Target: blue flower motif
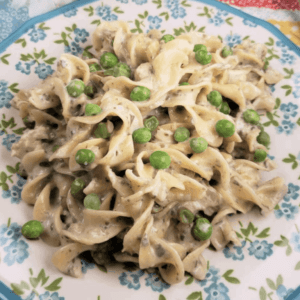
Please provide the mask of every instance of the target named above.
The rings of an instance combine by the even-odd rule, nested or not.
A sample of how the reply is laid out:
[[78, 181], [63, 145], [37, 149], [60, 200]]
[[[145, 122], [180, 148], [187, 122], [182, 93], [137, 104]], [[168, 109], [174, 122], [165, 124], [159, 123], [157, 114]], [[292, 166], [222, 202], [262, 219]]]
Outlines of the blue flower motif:
[[289, 117], [295, 117], [297, 114], [298, 105], [294, 104], [291, 102], [287, 103], [289, 104], [281, 104], [280, 109], [283, 113], [284, 111], [284, 117], [285, 119], [289, 119]]
[[[242, 250], [246, 244], [246, 241], [243, 241], [241, 242], [242, 246], [233, 246], [232, 248], [226, 247], [223, 250], [223, 252], [226, 258], [232, 258], [234, 260], [238, 260], [242, 261], [244, 258], [243, 250]], [[234, 249], [234, 251], [230, 251], [233, 249]]]
[[244, 18], [243, 22], [246, 26], [253, 27], [257, 27], [257, 24], [249, 20], [245, 19]]
[[295, 290], [291, 289], [286, 290], [288, 289], [283, 285], [279, 285], [276, 291], [277, 296], [278, 294], [279, 300], [285, 300], [287, 297], [288, 296], [294, 292], [294, 291]]
[[269, 87], [272, 93], [273, 92], [275, 91], [275, 84], [271, 84], [273, 85], [269, 85]]
[[150, 286], [152, 290], [157, 292], [161, 292], [165, 289], [167, 289], [171, 286], [170, 285], [161, 281], [157, 274], [153, 273], [150, 273], [146, 279], [146, 286]]
[[75, 8], [72, 9], [64, 13], [64, 16], [69, 18], [76, 15], [77, 13], [77, 9]]
[[53, 74], [54, 70], [50, 67], [52, 66], [46, 65], [45, 63], [41, 63], [43, 64], [39, 64], [35, 69], [35, 72], [41, 80], [42, 79], [46, 79], [48, 76], [49, 75]]
[[175, 8], [171, 10], [172, 14], [170, 15], [175, 19], [180, 18], [184, 18], [187, 14], [186, 15], [186, 10], [182, 7], [176, 6]]
[[8, 228], [6, 223], [0, 226], [0, 246], [1, 246], [5, 245], [7, 241], [11, 239], [12, 240], [16, 241], [17, 240], [21, 237], [22, 233], [21, 232], [21, 226], [14, 222], [13, 224], [12, 222]]
[[65, 52], [70, 53], [76, 56], [78, 54], [82, 53], [83, 51], [83, 49], [79, 46], [80, 45], [74, 42], [72, 42], [70, 46], [65, 46]]
[[177, 0], [165, 0], [165, 5], [168, 9], [172, 10], [179, 6], [179, 1]]
[[29, 257], [29, 254], [27, 250], [28, 246], [28, 244], [23, 240], [19, 240], [15, 241], [12, 241], [10, 245], [6, 246], [4, 249], [5, 252], [7, 252], [7, 255], [5, 256], [3, 261], [9, 266], [11, 266], [16, 262], [20, 264], [23, 263], [24, 260]]
[[300, 252], [300, 233], [292, 233], [292, 238], [290, 240], [291, 243], [295, 245], [295, 246], [294, 250], [298, 252]]
[[228, 14], [228, 12], [227, 11], [218, 9], [217, 14], [215, 15], [220, 16], [227, 16]]
[[[286, 195], [284, 197], [284, 201], [288, 202], [291, 199], [295, 200], [299, 197], [299, 193], [298, 192], [300, 188], [298, 185], [295, 185], [291, 183], [289, 183], [288, 186], [288, 191]], [[300, 155], [296, 158], [298, 159], [298, 158]]]
[[27, 35], [31, 36], [30, 40], [36, 43], [40, 40], [44, 40], [47, 35], [45, 34], [44, 30], [40, 29], [35, 29], [35, 28]]
[[232, 34], [234, 35], [227, 35], [224, 40], [227, 45], [231, 47], [235, 46], [236, 44], [240, 44], [242, 41], [241, 36], [237, 34]]
[[0, 83], [0, 92], [5, 92], [8, 86], [8, 82], [7, 82], [3, 80], [1, 80]]
[[118, 19], [118, 16], [114, 14], [109, 14], [111, 15], [106, 15], [108, 16], [102, 18], [106, 21], [114, 21]]
[[272, 155], [267, 154], [267, 157], [271, 159], [272, 160], [276, 159], [275, 158], [275, 156], [270, 156]]
[[221, 277], [218, 275], [219, 269], [215, 268], [214, 266], [210, 266], [209, 270], [207, 272], [204, 280], [196, 282], [201, 286], [205, 286], [208, 282], [212, 282], [217, 283], [217, 282]]
[[292, 220], [294, 220], [295, 216], [295, 214], [297, 214], [299, 210], [298, 206], [294, 206], [290, 203], [282, 203], [281, 207], [282, 208], [274, 211], [275, 215], [276, 218], [279, 219], [283, 216], [285, 217], [287, 221]]
[[33, 290], [24, 300], [33, 300], [35, 298], [36, 294]]
[[116, 0], [122, 3], [128, 3], [128, 0]]
[[292, 55], [287, 53], [283, 53], [281, 59], [279, 60], [282, 64], [286, 64], [287, 63], [291, 65], [295, 62], [296, 58]]
[[293, 80], [296, 85], [300, 85], [300, 73], [295, 73], [293, 76]]
[[2, 196], [4, 198], [11, 198], [11, 203], [14, 204], [19, 204], [21, 201], [22, 200], [21, 196], [22, 188], [21, 190], [18, 186], [14, 185], [11, 190], [3, 191]]
[[141, 278], [144, 274], [145, 273], [141, 270], [137, 270], [139, 271], [132, 272], [130, 271], [126, 272], [122, 272], [120, 276], [118, 278], [120, 282], [120, 284], [126, 286], [130, 289], [138, 290], [140, 287], [140, 276]]
[[11, 106], [10, 102], [13, 97], [13, 95], [9, 92], [1, 92], [0, 95], [0, 108], [7, 107], [5, 108], [10, 108]]
[[282, 49], [280, 50], [283, 52], [287, 52], [287, 51], [289, 48], [286, 44], [281, 41], [277, 41], [276, 43], [276, 47], [277, 46]]
[[296, 98], [300, 98], [300, 87], [295, 87], [295, 90], [293, 92], [294, 97]]
[[15, 135], [16, 134], [7, 134], [5, 138], [3, 138], [2, 143], [2, 145], [4, 145], [8, 151], [11, 151], [12, 144], [13, 144], [19, 141], [20, 139], [20, 137]]
[[159, 29], [161, 26], [162, 19], [156, 16], [155, 17], [151, 16], [149, 16], [148, 19], [147, 19], [150, 25], [149, 28], [152, 29]]
[[134, 2], [138, 5], [142, 5], [148, 2], [146, 1], [148, 0], [131, 0]]
[[111, 8], [107, 5], [103, 6], [100, 6], [96, 7], [95, 11], [97, 15], [103, 18], [109, 16], [111, 13]]
[[251, 242], [250, 246], [248, 249], [249, 255], [254, 255], [256, 259], [258, 259], [265, 260], [267, 257], [272, 255], [273, 253], [273, 249], [272, 251], [273, 244], [269, 244], [266, 240], [260, 241], [256, 240], [253, 242]]
[[213, 18], [208, 19], [208, 22], [215, 25], [216, 26], [221, 26], [224, 22], [224, 20], [218, 16], [214, 16]]
[[85, 275], [86, 274], [88, 269], [93, 269], [95, 268], [95, 264], [93, 263], [89, 263], [86, 261], [82, 259], [81, 260], [82, 267], [82, 271]]
[[31, 66], [36, 63], [35, 62], [34, 60], [30, 62], [26, 62], [24, 65], [25, 65], [25, 69], [24, 67], [22, 63], [20, 62], [15, 66], [16, 70], [21, 71], [21, 73], [23, 73], [27, 75], [29, 75], [31, 72]]
[[77, 43], [81, 42], [83, 43], [87, 41], [86, 37], [90, 36], [89, 35], [89, 34], [85, 29], [81, 29], [77, 28], [74, 30], [75, 36], [76, 34], [75, 40]]
[[208, 295], [205, 300], [230, 300], [229, 296], [227, 294], [229, 290], [223, 283], [216, 284], [218, 283], [212, 283], [209, 287], [205, 288], [204, 289], [204, 290]]
[[17, 175], [18, 178], [17, 185], [22, 188], [27, 182], [27, 180], [22, 177], [18, 174]]
[[50, 292], [48, 291], [47, 290], [44, 294], [40, 295], [39, 296], [39, 300], [64, 300], [65, 298], [63, 297], [59, 297], [59, 294], [56, 292], [55, 292], [50, 295]]
[[278, 126], [276, 129], [279, 134], [283, 133], [283, 132], [287, 135], [291, 135], [296, 126], [295, 123], [290, 122], [292, 121], [283, 120], [281, 126]]

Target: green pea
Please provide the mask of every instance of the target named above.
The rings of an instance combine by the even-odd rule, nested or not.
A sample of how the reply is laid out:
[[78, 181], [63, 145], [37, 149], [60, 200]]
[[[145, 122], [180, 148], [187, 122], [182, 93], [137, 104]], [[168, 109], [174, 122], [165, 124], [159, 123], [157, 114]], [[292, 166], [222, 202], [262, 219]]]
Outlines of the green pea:
[[208, 52], [207, 47], [205, 45], [201, 44], [198, 44], [194, 45], [193, 53], [194, 52], [200, 51], [204, 51]]
[[101, 203], [98, 195], [94, 193], [92, 193], [88, 195], [84, 198], [84, 204], [85, 208], [95, 210], [99, 210], [100, 208]]
[[270, 137], [268, 133], [264, 131], [261, 131], [259, 135], [257, 137], [257, 142], [260, 144], [265, 145], [263, 146], [267, 147], [269, 146], [271, 142]]
[[160, 39], [162, 40], [166, 43], [175, 39], [174, 36], [170, 35], [171, 34], [167, 34], [165, 35]]
[[233, 135], [235, 131], [235, 125], [231, 122], [225, 119], [221, 120], [220, 120], [217, 122], [215, 127], [217, 132], [219, 135], [220, 136], [225, 138], [229, 137]]
[[168, 153], [167, 153], [163, 151], [156, 151], [151, 154], [149, 159], [150, 161], [151, 166], [155, 168], [156, 169], [165, 169], [169, 167], [171, 163], [171, 158]]
[[21, 229], [22, 235], [26, 238], [31, 239], [35, 239], [39, 237], [43, 232], [44, 231], [44, 227], [40, 221], [34, 220], [30, 220], [32, 221], [29, 221], [22, 226], [22, 231]]
[[94, 116], [99, 114], [103, 111], [102, 110], [98, 105], [89, 103], [90, 104], [86, 104], [85, 109], [85, 115], [88, 116]]
[[187, 82], [183, 82], [178, 85], [180, 86], [185, 86], [190, 84]]
[[94, 162], [95, 158], [95, 156], [94, 152], [88, 149], [81, 149], [79, 150], [78, 150], [75, 156], [75, 160], [78, 164], [82, 164], [86, 165], [91, 163]]
[[190, 224], [194, 221], [194, 217], [195, 217], [193, 213], [189, 210], [184, 208], [182, 208], [178, 210], [178, 218], [180, 222], [186, 224]]
[[206, 240], [210, 238], [212, 234], [213, 228], [213, 227], [209, 221], [205, 218], [197, 218], [195, 224], [192, 229], [192, 233], [195, 239], [200, 240]]
[[61, 147], [59, 145], [55, 145], [52, 149], [52, 152], [54, 152]]
[[113, 67], [111, 68], [106, 70], [103, 75], [110, 76], [108, 75], [116, 77], [124, 76], [130, 78], [131, 74], [131, 70], [129, 66], [127, 64], [123, 63], [118, 63]]
[[133, 89], [130, 94], [130, 99], [133, 101], [144, 101], [149, 99], [151, 94], [151, 91], [146, 87], [142, 86], [138, 86], [134, 88]]
[[89, 65], [90, 72], [94, 72], [102, 70], [101, 69], [100, 65], [96, 63], [92, 63], [94, 64]]
[[200, 50], [195, 53], [195, 57], [196, 61], [202, 65], [205, 65], [210, 63], [212, 59], [212, 55], [208, 52], [201, 50]]
[[146, 129], [147, 128], [151, 131], [153, 131], [158, 127], [159, 123], [158, 119], [154, 116], [153, 116], [149, 118], [144, 121], [144, 125]]
[[69, 95], [73, 97], [78, 97], [84, 92], [85, 86], [85, 85], [83, 81], [78, 79], [74, 79], [68, 84], [66, 88]]
[[208, 101], [212, 104], [211, 105], [218, 107], [221, 105], [222, 101], [222, 96], [218, 91], [214, 90], [215, 91], [211, 91], [207, 96]]
[[222, 52], [222, 56], [226, 58], [227, 57], [230, 55], [234, 54], [233, 53], [232, 49], [228, 46], [224, 46], [226, 47], [223, 47]]
[[85, 186], [86, 185], [84, 180], [80, 178], [78, 178], [74, 180], [71, 185], [71, 194], [74, 195], [83, 189]]
[[94, 90], [93, 86], [86, 86], [84, 92], [87, 96], [92, 95], [94, 94]]
[[174, 135], [174, 139], [178, 142], [183, 142], [187, 140], [190, 136], [190, 133], [188, 129], [184, 127], [178, 127], [175, 132]]
[[257, 149], [256, 151], [255, 149], [254, 157], [254, 161], [257, 162], [262, 162], [266, 159], [267, 155], [266, 151], [265, 151], [262, 149]]
[[265, 71], [269, 66], [269, 60], [264, 59], [266, 60], [263, 61], [265, 62], [263, 68]]
[[200, 137], [196, 138], [192, 138], [190, 141], [190, 146], [192, 150], [196, 153], [200, 153], [204, 152], [207, 148], [208, 147], [208, 143], [204, 138]]
[[116, 55], [115, 55], [112, 53], [108, 52], [101, 55], [100, 59], [100, 63], [103, 68], [108, 69], [114, 67], [118, 62], [119, 61]]
[[141, 144], [146, 143], [150, 141], [152, 136], [151, 133], [151, 131], [147, 128], [140, 128], [136, 130], [135, 130], [132, 135], [133, 139], [134, 142], [137, 143]]
[[229, 106], [227, 102], [222, 102], [222, 103], [219, 110], [221, 113], [228, 115], [230, 112], [231, 111]]
[[105, 139], [109, 137], [110, 137], [110, 133], [108, 131], [107, 127], [105, 123], [99, 123], [97, 128], [94, 132], [95, 137], [97, 138], [101, 138]]
[[260, 116], [259, 115], [256, 111], [252, 109], [250, 109], [246, 110], [243, 114], [243, 117], [245, 121], [245, 122], [249, 123], [253, 125], [257, 125], [258, 124], [260, 120]]

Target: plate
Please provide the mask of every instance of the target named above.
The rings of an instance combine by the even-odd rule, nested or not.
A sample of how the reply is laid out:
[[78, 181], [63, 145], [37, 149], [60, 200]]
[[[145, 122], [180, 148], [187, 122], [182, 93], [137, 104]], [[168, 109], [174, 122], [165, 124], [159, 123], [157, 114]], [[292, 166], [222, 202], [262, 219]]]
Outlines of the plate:
[[[270, 24], [221, 3], [213, 1], [143, 0], [114, 0], [110, 1], [79, 1], [31, 20], [0, 45], [3, 52], [0, 55], [0, 119], [0, 133], [1, 155], [0, 172], [1, 200], [0, 223], [0, 279], [23, 299], [57, 300], [86, 299], [141, 299], [178, 300], [187, 299], [194, 300], [282, 299], [299, 285], [300, 267], [300, 196], [300, 147], [298, 142], [300, 135], [300, 109], [298, 104], [300, 96], [300, 55], [300, 49], [281, 34], [279, 30]], [[288, 186], [288, 193], [271, 214], [264, 218], [256, 210], [245, 216], [238, 214], [232, 223], [242, 243], [242, 247], [230, 247], [218, 252], [206, 250], [204, 256], [209, 262], [209, 270], [204, 281], [199, 281], [187, 276], [181, 284], [170, 286], [162, 281], [154, 274], [135, 269], [131, 266], [109, 265], [104, 268], [82, 260], [83, 279], [77, 279], [61, 274], [51, 263], [51, 257], [57, 248], [49, 247], [41, 241], [29, 241], [23, 238], [20, 233], [21, 225], [32, 218], [32, 208], [21, 201], [21, 191], [26, 181], [17, 175], [18, 160], [10, 157], [11, 145], [19, 140], [23, 132], [24, 128], [17, 111], [12, 108], [10, 102], [14, 95], [20, 89], [32, 87], [54, 72], [58, 58], [64, 52], [77, 55], [91, 48], [91, 34], [103, 20], [107, 21], [122, 20], [129, 21], [133, 33], [147, 32], [151, 29], [157, 29], [176, 36], [193, 30], [211, 35], [216, 35], [231, 47], [246, 39], [267, 45], [270, 65], [284, 74], [284, 79], [271, 89], [276, 97], [276, 108], [263, 118], [263, 125], [272, 138], [270, 157], [278, 163], [278, 169], [265, 176], [266, 179], [276, 176], [284, 177]]]

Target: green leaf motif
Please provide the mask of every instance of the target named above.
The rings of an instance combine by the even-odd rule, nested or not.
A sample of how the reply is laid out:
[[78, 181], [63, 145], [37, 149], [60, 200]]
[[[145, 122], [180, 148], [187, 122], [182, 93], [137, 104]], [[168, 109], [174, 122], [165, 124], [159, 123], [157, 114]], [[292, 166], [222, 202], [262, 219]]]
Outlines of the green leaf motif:
[[10, 227], [11, 223], [11, 218], [8, 219], [7, 227]]
[[20, 128], [12, 131], [16, 134], [21, 135], [22, 135], [24, 130], [27, 128], [25, 127]]
[[276, 210], [280, 209], [280, 206], [277, 204], [274, 208], [274, 210]]
[[264, 287], [261, 287], [259, 292], [260, 300], [266, 300], [267, 299], [267, 295], [266, 291]]
[[7, 174], [6, 173], [2, 171], [0, 174], [0, 179], [1, 183], [5, 183], [7, 179]]
[[9, 63], [7, 59], [5, 59], [11, 55], [12, 54], [7, 54], [5, 55], [4, 55], [0, 58], [1, 62], [7, 65], [9, 65]]
[[236, 232], [236, 235], [239, 237], [237, 238], [243, 239], [243, 237], [240, 233]]
[[36, 288], [41, 281], [41, 286], [42, 286], [48, 281], [49, 277], [50, 276], [46, 277], [45, 271], [46, 270], [42, 269], [36, 278], [32, 277], [29, 278], [30, 284], [31, 282], [32, 287]]
[[4, 191], [8, 191], [9, 190], [9, 186], [5, 183], [0, 183], [1, 186]]
[[177, 36], [178, 36], [185, 32], [184, 29], [180, 28], [176, 29], [174, 29], [174, 35]]
[[278, 276], [276, 280], [276, 289], [281, 285], [283, 284], [283, 279], [282, 275], [278, 275]]
[[56, 291], [60, 289], [61, 287], [60, 288], [59, 284], [62, 280], [63, 278], [61, 277], [59, 278], [58, 278], [51, 283], [51, 284], [44, 288], [48, 291]]
[[115, 12], [119, 14], [121, 14], [125, 12], [121, 10], [120, 11], [119, 7], [116, 7], [112, 10]]
[[157, 4], [157, 9], [161, 8], [162, 6], [162, 0], [153, 0], [152, 3]]
[[233, 272], [235, 270], [231, 269], [227, 271], [222, 275], [223, 278], [230, 283], [235, 284], [240, 284], [240, 280], [235, 277], [230, 277], [230, 276]]
[[166, 22], [169, 18], [169, 16], [168, 12], [164, 12], [159, 15], [160, 16], [166, 17], [165, 18]]
[[8, 87], [13, 93], [15, 93], [19, 92], [19, 89], [15, 88], [18, 86], [18, 83], [14, 83]]
[[202, 292], [194, 292], [192, 293], [185, 299], [190, 300], [198, 300], [200, 296], [201, 298], [202, 296]]
[[40, 29], [45, 30], [49, 30], [50, 28], [51, 27], [47, 27], [43, 26], [45, 25], [45, 22], [41, 23], [38, 27]]
[[107, 273], [107, 269], [105, 265], [97, 265], [98, 269], [103, 272], [106, 273]]
[[251, 231], [253, 234], [257, 234], [256, 233], [258, 229], [258, 228], [254, 226], [252, 222], [250, 222], [247, 228], [248, 229], [242, 228], [241, 227], [241, 231], [244, 235], [244, 236], [248, 237]]
[[205, 26], [201, 27], [198, 31], [199, 32], [204, 32], [204, 31], [206, 27], [207, 26]]
[[258, 238], [265, 238], [269, 236], [268, 232], [270, 231], [270, 227], [267, 228], [263, 230], [257, 235], [255, 236]]
[[296, 270], [300, 270], [300, 261], [296, 264], [295, 269]]
[[26, 47], [27, 43], [25, 39], [24, 38], [22, 39], [17, 39], [19, 40], [15, 41], [15, 44], [21, 43], [21, 45], [24, 49]]
[[269, 46], [273, 46], [274, 45], [274, 41], [273, 38], [269, 37], [269, 42], [264, 43]]
[[292, 254], [292, 249], [290, 245], [288, 245], [286, 251], [286, 255], [288, 256]]
[[274, 109], [278, 109], [279, 108], [281, 103], [281, 99], [280, 98], [276, 98], [276, 102], [275, 100], [276, 105], [275, 105]]
[[16, 170], [12, 167], [8, 165], [7, 167], [6, 165], [6, 167], [8, 171], [9, 172], [13, 174], [14, 174], [18, 171]]
[[95, 20], [90, 23], [92, 24], [96, 24], [98, 27], [101, 23], [101, 21], [99, 20]]
[[249, 38], [251, 36], [247, 36], [242, 39], [245, 40]]
[[193, 276], [189, 276], [189, 278], [185, 281], [185, 285], [189, 285], [193, 283], [194, 281], [194, 280]]
[[94, 10], [92, 6], [89, 6], [89, 8], [84, 8], [84, 12], [85, 11], [89, 12], [88, 16], [93, 16], [94, 12]]
[[232, 17], [228, 18], [224, 21], [231, 26], [233, 26], [233, 25], [230, 21], [234, 18]]
[[159, 296], [159, 300], [166, 300], [165, 296], [161, 294]]
[[21, 281], [21, 284], [11, 284], [11, 287], [14, 293], [19, 296], [24, 294], [24, 290], [27, 289], [25, 290], [30, 290], [30, 288], [29, 284], [24, 281]]
[[288, 79], [290, 79], [294, 73], [294, 70], [292, 69], [288, 70], [287, 68], [283, 68], [283, 69], [288, 75], [283, 78]]
[[56, 57], [52, 57], [52, 58], [45, 60], [44, 62], [51, 65], [54, 64], [54, 63], [56, 59]]
[[280, 236], [281, 238], [281, 240], [278, 240], [273, 243], [277, 246], [283, 247], [287, 246], [289, 242], [287, 238], [282, 235]]
[[185, 7], [191, 7], [191, 5], [189, 4], [187, 4], [187, 0], [185, 0], [181, 2], [181, 5]]
[[277, 288], [275, 284], [271, 279], [267, 278], [266, 281], [268, 285], [272, 290], [276, 290]]

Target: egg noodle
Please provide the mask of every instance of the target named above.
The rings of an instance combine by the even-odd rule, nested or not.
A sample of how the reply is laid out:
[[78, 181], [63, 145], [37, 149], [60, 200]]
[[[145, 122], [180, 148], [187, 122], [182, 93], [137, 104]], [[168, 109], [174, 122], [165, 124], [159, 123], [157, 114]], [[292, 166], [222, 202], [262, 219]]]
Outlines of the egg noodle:
[[[223, 58], [221, 51], [225, 45], [219, 38], [196, 32], [183, 34], [168, 42], [164, 42], [160, 31], [152, 30], [145, 34], [132, 34], [126, 22], [103, 22], [93, 33], [91, 55], [80, 58], [69, 54], [61, 55], [56, 72], [33, 88], [20, 90], [13, 100], [13, 106], [18, 109], [28, 128], [12, 149], [12, 155], [21, 159], [20, 171], [28, 180], [22, 192], [22, 199], [33, 206], [33, 218], [41, 222], [45, 229], [40, 238], [50, 245], [60, 247], [53, 255], [52, 262], [61, 272], [76, 277], [82, 277], [80, 254], [88, 250], [95, 263], [102, 265], [113, 261], [134, 263], [141, 269], [158, 269], [161, 276], [168, 284], [176, 284], [183, 280], [186, 271], [199, 280], [204, 280], [208, 265], [202, 254], [205, 249], [211, 245], [218, 251], [231, 242], [239, 247], [241, 244], [229, 222], [230, 216], [239, 212], [245, 214], [257, 205], [263, 214], [269, 213], [288, 191], [282, 178], [277, 177], [265, 182], [261, 182], [261, 171], [272, 171], [277, 165], [268, 158], [259, 163], [253, 161], [255, 149], [269, 150], [256, 140], [261, 130], [260, 126], [246, 123], [243, 118], [243, 112], [247, 109], [271, 111], [275, 104], [268, 85], [277, 83], [283, 76], [270, 67], [264, 69], [264, 60], [267, 50], [266, 45], [251, 43], [248, 39], [232, 48], [233, 54]], [[103, 70], [90, 72], [89, 65], [99, 62], [100, 55], [110, 51], [131, 68], [131, 78], [105, 76]], [[182, 206], [196, 215], [208, 218], [213, 226], [212, 236], [206, 240], [196, 240], [191, 232], [192, 225], [178, 222], [177, 213]], [[141, 144], [133, 142], [132, 132], [144, 126], [144, 119], [154, 116], [160, 121], [149, 142]], [[67, 93], [66, 87], [73, 79], [80, 79], [95, 90], [89, 97], [84, 93], [75, 98]], [[207, 100], [207, 95], [214, 90], [220, 92], [231, 108], [231, 113], [227, 115], [221, 112]], [[165, 169], [155, 169], [149, 162], [150, 155], [157, 150], [166, 152], [171, 158], [171, 165]], [[197, 62], [193, 50], [195, 44], [204, 44], [212, 56], [212, 61], [204, 66]], [[236, 125], [233, 136], [224, 138], [217, 134], [215, 127], [218, 121], [225, 119]], [[150, 100], [138, 102], [130, 100], [130, 92], [137, 86], [147, 87], [151, 92]], [[84, 165], [76, 163], [75, 155], [79, 149], [89, 149], [96, 155], [92, 164]], [[96, 193], [102, 202], [99, 210], [87, 209], [83, 204], [84, 195]], [[188, 140], [202, 136], [208, 143], [208, 147], [203, 153], [194, 153]], [[75, 178], [82, 178], [87, 183], [80, 195], [72, 195], [70, 189]], [[186, 127], [191, 135], [185, 142], [176, 142], [174, 138], [175, 130], [180, 127]], [[94, 132], [100, 122], [106, 123], [110, 138], [95, 138]], [[99, 115], [85, 116], [84, 109], [88, 103], [98, 104], [102, 110]], [[180, 86], [183, 81], [190, 84]]]

